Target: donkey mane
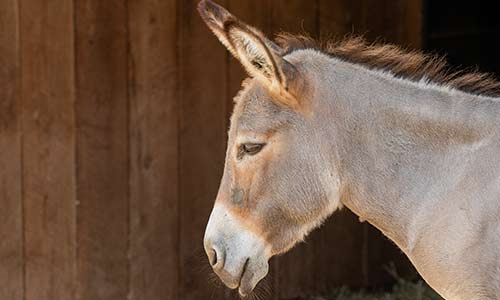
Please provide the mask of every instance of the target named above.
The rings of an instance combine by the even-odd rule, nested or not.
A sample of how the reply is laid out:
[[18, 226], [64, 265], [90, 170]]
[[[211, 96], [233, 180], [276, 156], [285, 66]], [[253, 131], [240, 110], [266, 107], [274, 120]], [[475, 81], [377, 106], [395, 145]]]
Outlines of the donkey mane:
[[327, 54], [355, 64], [360, 64], [372, 69], [388, 71], [398, 77], [415, 81], [423, 81], [427, 83], [433, 83], [449, 87], [468, 93], [482, 96], [495, 97], [500, 97], [500, 82], [491, 74], [478, 72], [477, 70], [454, 70], [450, 68], [444, 57], [436, 54], [427, 55], [415, 50], [409, 51], [392, 44], [369, 43], [361, 36], [351, 36], [338, 41], [331, 40], [324, 42], [318, 41], [306, 35], [296, 35], [288, 33], [279, 33], [276, 38], [277, 43], [284, 49], [284, 56], [294, 51], [304, 49], [315, 49]]

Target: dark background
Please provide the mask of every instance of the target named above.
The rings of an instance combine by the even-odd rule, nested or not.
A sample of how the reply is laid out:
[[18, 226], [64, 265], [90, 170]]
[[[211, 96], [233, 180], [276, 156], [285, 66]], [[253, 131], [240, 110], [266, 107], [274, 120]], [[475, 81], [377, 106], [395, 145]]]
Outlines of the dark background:
[[479, 1], [475, 2], [453, 1], [448, 0], [442, 1], [435, 1], [427, 0], [424, 4], [424, 13], [423, 48], [427, 51], [435, 51], [447, 57], [449, 62], [454, 66], [459, 67], [474, 68], [478, 67], [482, 71], [500, 74], [500, 49], [498, 39], [500, 36], [500, 23], [498, 15], [495, 13], [497, 4], [493, 1]]
[[[222, 288], [217, 288], [209, 279], [211, 273], [202, 248], [202, 238], [222, 172], [226, 143], [226, 134], [232, 101], [245, 75], [237, 63], [202, 23], [195, 9], [196, 0], [1, 0], [0, 5], [0, 300], [171, 300], [232, 299], [235, 295]], [[295, 32], [305, 31], [316, 37], [341, 37], [349, 33], [364, 34], [368, 39], [392, 42], [411, 49], [422, 49], [447, 55], [452, 65], [467, 67], [479, 66], [480, 70], [500, 72], [497, 40], [500, 35], [496, 11], [492, 4], [480, 2], [396, 0], [219, 0], [233, 13], [270, 35], [281, 30]], [[272, 259], [270, 275], [261, 286], [270, 291], [268, 299], [289, 299], [302, 294], [317, 294], [342, 285], [358, 288], [388, 288], [394, 281], [385, 268], [393, 262], [402, 277], [413, 273], [408, 261], [394, 245], [368, 224], [360, 222], [345, 208], [333, 216], [304, 242], [285, 255]]]

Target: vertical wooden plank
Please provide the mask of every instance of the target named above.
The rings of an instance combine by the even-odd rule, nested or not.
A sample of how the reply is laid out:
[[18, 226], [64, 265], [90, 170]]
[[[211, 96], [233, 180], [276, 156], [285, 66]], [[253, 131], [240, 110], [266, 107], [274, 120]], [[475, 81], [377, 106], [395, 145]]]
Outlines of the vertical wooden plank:
[[78, 283], [76, 299], [122, 300], [127, 298], [129, 285], [128, 260], [127, 256], [129, 239], [128, 150], [127, 51], [127, 11], [125, 1], [76, 0], [75, 5], [76, 31], [76, 92], [77, 146], [78, 214], [77, 218], [78, 264]]
[[337, 38], [335, 39], [341, 38], [345, 35], [350, 34], [364, 34], [366, 30], [364, 23], [360, 23], [359, 16], [364, 6], [365, 0], [358, 1], [340, 0], [335, 1], [325, 0], [319, 0], [319, 4], [320, 8], [319, 12], [320, 32], [321, 37], [324, 39]]
[[357, 1], [341, 0], [337, 1], [323, 0], [319, 0], [320, 10], [320, 19], [321, 35], [324, 37], [336, 36], [341, 37], [347, 34], [361, 34], [370, 40], [380, 40], [414, 48], [420, 48], [422, 44], [422, 0], [395, 1], [389, 0], [365, 0]]
[[[274, 276], [273, 283], [273, 299], [285, 299], [294, 297], [314, 289], [313, 270], [313, 246], [301, 244], [288, 253], [282, 256], [271, 259], [271, 275]], [[317, 1], [289, 0], [273, 0], [271, 3], [271, 29], [275, 34], [281, 31], [295, 33], [307, 33], [314, 37], [318, 36], [317, 9]]]
[[363, 226], [355, 215], [346, 208], [334, 213], [317, 232], [312, 233], [310, 243], [314, 248], [314, 263], [313, 270], [315, 284], [314, 289], [318, 292], [324, 293], [332, 289], [332, 287], [345, 285], [357, 288], [362, 286], [363, 282], [363, 262], [362, 258], [363, 250]]
[[23, 176], [24, 204], [26, 300], [66, 300], [74, 298], [75, 242], [75, 187], [74, 172], [75, 168], [74, 145], [74, 85], [73, 6], [71, 1], [57, 0], [49, 2], [45, 1], [23, 0], [21, 4], [20, 12], [21, 28], [21, 57], [23, 116]]
[[407, 6], [404, 6], [405, 20], [404, 26], [406, 29], [400, 38], [403, 44], [413, 48], [418, 49], [422, 48], [424, 43], [423, 39], [424, 35], [424, 5], [423, 0], [412, 0], [404, 2]]
[[177, 73], [177, 33], [176, 0], [171, 0], [129, 1], [129, 40], [130, 45], [129, 70], [130, 117], [131, 177], [131, 212], [130, 227], [131, 231], [130, 258], [131, 262], [130, 289], [130, 300], [174, 300], [179, 299], [179, 284], [178, 267], [179, 263], [178, 214], [178, 122]]
[[272, 29], [275, 34], [281, 31], [293, 33], [307, 33], [314, 37], [316, 37], [318, 33], [319, 27], [317, 16], [319, 12], [318, 0], [309, 1], [299, 0], [272, 0], [272, 9], [271, 7], [272, 15]]
[[[202, 299], [222, 299], [224, 290], [215, 290], [208, 284], [206, 272], [201, 272], [200, 264], [206, 265], [206, 257], [203, 250], [203, 234], [215, 198], [222, 173], [224, 162], [226, 130], [227, 78], [227, 52], [202, 21], [196, 10], [197, 0], [179, 1], [178, 15], [182, 16], [178, 23], [180, 36], [179, 45], [180, 94], [179, 163], [180, 252], [181, 258], [180, 275], [182, 292], [178, 298], [187, 300]], [[217, 1], [222, 5], [226, 5], [225, 1]]]
[[0, 267], [0, 299], [11, 300], [21, 300], [24, 296], [23, 285], [23, 236], [22, 213], [22, 194], [21, 190], [22, 180], [21, 141], [19, 88], [18, 90], [20, 76], [19, 67], [19, 32], [18, 1], [14, 0], [0, 1], [0, 88], [0, 136]]
[[400, 277], [407, 278], [415, 278], [417, 273], [413, 266], [403, 252], [377, 229], [369, 224], [366, 224], [366, 238], [364, 242], [367, 254], [365, 259], [366, 267], [365, 281], [364, 286], [367, 287], [375, 287], [386, 286], [396, 280], [388, 271], [389, 267], [394, 266]]

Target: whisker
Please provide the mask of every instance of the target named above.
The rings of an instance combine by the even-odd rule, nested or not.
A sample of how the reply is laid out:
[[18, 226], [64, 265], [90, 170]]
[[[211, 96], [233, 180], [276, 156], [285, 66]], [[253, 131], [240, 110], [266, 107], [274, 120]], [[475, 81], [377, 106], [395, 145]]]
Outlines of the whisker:
[[217, 276], [213, 271], [208, 261], [203, 247], [196, 247], [188, 256], [186, 264], [192, 272], [198, 274], [197, 278], [201, 279], [201, 284], [211, 290], [210, 294], [208, 299], [215, 299], [220, 292], [225, 288], [223, 284]]
[[273, 292], [273, 287], [271, 283], [271, 279], [268, 277], [261, 283], [260, 288], [260, 289], [264, 295], [268, 298], [272, 298]]
[[271, 291], [271, 287], [269, 283], [269, 279], [266, 278], [258, 284], [252, 294], [252, 297], [254, 297], [254, 299], [261, 300], [270, 299], [272, 294]]
[[260, 291], [256, 291], [254, 294], [256, 299], [259, 300], [263, 300], [262, 295], [258, 292]]
[[211, 289], [210, 297], [209, 298], [210, 300], [214, 299], [215, 289]]
[[258, 297], [258, 295], [254, 292], [253, 292], [247, 297], [251, 299], [248, 300], [259, 300]]

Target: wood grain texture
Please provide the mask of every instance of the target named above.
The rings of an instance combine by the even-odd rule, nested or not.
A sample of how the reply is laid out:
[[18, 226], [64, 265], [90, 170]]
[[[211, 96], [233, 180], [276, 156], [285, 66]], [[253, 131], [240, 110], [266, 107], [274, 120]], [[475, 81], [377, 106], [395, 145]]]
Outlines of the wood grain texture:
[[347, 285], [353, 287], [363, 287], [363, 262], [362, 258], [363, 250], [363, 224], [360, 223], [358, 217], [344, 207], [343, 209], [334, 213], [317, 232], [312, 234], [310, 243], [314, 248], [313, 274], [316, 279], [313, 287], [315, 291], [323, 293], [327, 292], [334, 287]]
[[[225, 288], [215, 288], [209, 281], [211, 272], [202, 245], [203, 235], [222, 174], [232, 100], [246, 74], [239, 64], [208, 30], [196, 11], [197, 0], [120, 0], [116, 1], [86, 0], [63, 1], [3, 0], [0, 4], [0, 230], [0, 300], [143, 300], [164, 300], [233, 299], [237, 297]], [[267, 299], [291, 298], [306, 293], [321, 293], [341, 284], [356, 287], [383, 285], [391, 280], [384, 268], [393, 260], [403, 273], [410, 264], [395, 246], [368, 224], [361, 224], [347, 209], [335, 214], [319, 229], [289, 253], [271, 260], [270, 276], [259, 286], [274, 291]], [[255, 0], [251, 1], [217, 0], [238, 17], [271, 36], [279, 31], [308, 32], [315, 37], [364, 32], [370, 41], [378, 38], [417, 49], [422, 43], [422, 0], [358, 0]]]
[[321, 35], [323, 38], [334, 37], [341, 37], [348, 34], [364, 35], [368, 40], [373, 41], [377, 40], [394, 43], [402, 46], [419, 49], [422, 44], [422, 30], [423, 26], [422, 13], [422, 0], [411, 0], [407, 1], [401, 0], [394, 1], [390, 0], [362, 0], [358, 1], [342, 0], [337, 1], [325, 0], [319, 0], [319, 19], [321, 30]]
[[282, 31], [293, 33], [307, 33], [314, 37], [317, 37], [319, 32], [319, 23], [317, 17], [319, 13], [319, 6], [318, 0], [309, 1], [299, 0], [271, 0], [272, 6], [271, 8], [272, 14], [271, 24], [273, 33], [278, 33]]
[[75, 4], [76, 20], [76, 85], [77, 152], [78, 208], [77, 222], [78, 262], [78, 285], [76, 299], [87, 300], [127, 300], [129, 283], [128, 264], [129, 226], [128, 107], [127, 82], [127, 11], [126, 1], [77, 0]]
[[[180, 299], [190, 300], [207, 299], [222, 299], [224, 291], [211, 286], [208, 279], [207, 259], [203, 249], [203, 237], [206, 224], [216, 196], [224, 165], [227, 107], [227, 67], [228, 53], [202, 21], [196, 10], [197, 0], [179, 1], [179, 13], [182, 17], [179, 21], [179, 86], [181, 90], [179, 96], [180, 105], [179, 152], [179, 197], [180, 219], [180, 273], [182, 292]], [[225, 1], [217, 1], [222, 5], [226, 5]]]
[[176, 45], [177, 41], [176, 10], [177, 1], [172, 0], [129, 1], [129, 32], [130, 54], [129, 60], [130, 136], [131, 197], [130, 202], [130, 300], [174, 300], [179, 299], [179, 269], [178, 178], [178, 141], [179, 137], [178, 126], [179, 99], [177, 97], [177, 56]]
[[396, 279], [389, 271], [393, 266], [401, 278], [418, 278], [418, 274], [404, 253], [391, 241], [381, 232], [373, 226], [366, 224], [365, 249], [367, 255], [364, 263], [366, 263], [363, 286], [368, 287], [374, 287], [387, 286], [387, 284], [392, 282]]
[[[302, 244], [282, 256], [271, 259], [271, 276], [273, 276], [273, 295], [274, 299], [285, 299], [295, 297], [307, 291], [310, 291], [315, 283], [312, 274], [313, 274], [314, 246]], [[272, 1], [271, 2], [271, 29], [274, 34], [281, 32], [301, 33], [306, 32], [312, 36], [317, 37], [319, 30], [317, 19], [317, 1], [287, 0]]]
[[11, 300], [22, 300], [24, 296], [23, 255], [22, 195], [22, 166], [21, 143], [21, 116], [19, 92], [20, 75], [19, 68], [20, 57], [19, 52], [19, 34], [18, 1], [14, 0], [0, 1], [0, 131], [0, 270], [0, 299]]
[[21, 58], [23, 115], [22, 119], [23, 135], [23, 175], [25, 246], [25, 276], [26, 300], [66, 300], [74, 298], [75, 285], [75, 256], [76, 252], [75, 239], [75, 178], [74, 133], [75, 129], [74, 114], [74, 91], [73, 6], [71, 1], [57, 0], [48, 2], [44, 1], [24, 0], [21, 4], [20, 16], [21, 24]]

